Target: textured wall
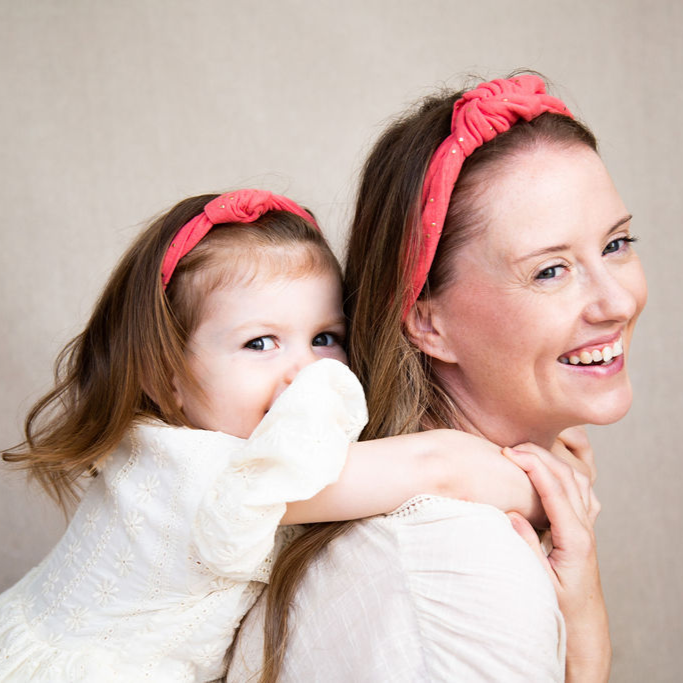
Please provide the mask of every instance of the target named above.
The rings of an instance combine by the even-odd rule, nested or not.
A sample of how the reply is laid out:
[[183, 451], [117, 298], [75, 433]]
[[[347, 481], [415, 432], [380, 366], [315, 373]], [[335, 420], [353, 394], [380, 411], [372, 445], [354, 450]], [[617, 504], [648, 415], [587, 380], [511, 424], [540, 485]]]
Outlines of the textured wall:
[[[616, 426], [591, 430], [600, 465], [598, 493], [604, 505], [598, 531], [615, 648], [613, 681], [678, 681], [683, 659], [678, 639], [683, 586], [682, 520], [679, 493], [683, 471], [676, 432], [682, 401], [680, 265], [683, 261], [682, 127], [683, 5], [675, 0], [534, 1], [384, 0], [237, 2], [226, 0], [120, 0], [110, 3], [81, 0], [0, 1], [1, 175], [0, 321], [0, 440], [4, 446], [19, 440], [21, 419], [31, 402], [49, 386], [52, 360], [60, 346], [80, 329], [110, 268], [145, 220], [187, 194], [255, 184], [293, 196], [311, 206], [340, 252], [356, 174], [369, 145], [388, 119], [408, 103], [442, 84], [457, 85], [470, 72], [491, 78], [521, 66], [547, 73], [570, 106], [598, 133], [604, 157], [631, 212], [650, 286], [650, 301], [636, 336], [631, 363], [637, 398], [630, 415]], [[3, 470], [0, 485], [0, 587], [8, 586], [44, 555], [64, 526], [58, 512], [26, 489], [20, 476]]]

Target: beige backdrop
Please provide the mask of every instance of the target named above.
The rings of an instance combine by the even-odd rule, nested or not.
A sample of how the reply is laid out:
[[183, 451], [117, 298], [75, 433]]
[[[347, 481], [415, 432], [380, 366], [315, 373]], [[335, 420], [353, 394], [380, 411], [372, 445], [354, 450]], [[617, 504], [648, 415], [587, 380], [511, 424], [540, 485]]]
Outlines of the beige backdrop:
[[[58, 349], [80, 329], [107, 274], [130, 239], [148, 218], [187, 194], [257, 185], [288, 194], [310, 205], [340, 252], [357, 172], [369, 145], [391, 116], [414, 99], [443, 84], [458, 85], [466, 73], [495, 77], [517, 67], [530, 67], [547, 74], [570, 105], [598, 133], [604, 157], [631, 211], [650, 285], [650, 301], [637, 333], [631, 361], [637, 399], [629, 416], [618, 425], [591, 431], [601, 467], [597, 491], [604, 505], [598, 530], [614, 643], [613, 682], [678, 681], [683, 664], [680, 630], [683, 586], [682, 522], [679, 498], [683, 472], [679, 444], [682, 374], [681, 265], [683, 261], [683, 175], [681, 171], [683, 92], [683, 4], [678, 0], [477, 0], [282, 0], [270, 2], [215, 0], [0, 0], [0, 92], [2, 244], [0, 251], [0, 358], [0, 440], [4, 447], [19, 440], [21, 420], [30, 403], [49, 386], [52, 361]], [[0, 589], [10, 585], [43, 556], [64, 527], [59, 513], [25, 488], [22, 478], [4, 469], [0, 486]]]

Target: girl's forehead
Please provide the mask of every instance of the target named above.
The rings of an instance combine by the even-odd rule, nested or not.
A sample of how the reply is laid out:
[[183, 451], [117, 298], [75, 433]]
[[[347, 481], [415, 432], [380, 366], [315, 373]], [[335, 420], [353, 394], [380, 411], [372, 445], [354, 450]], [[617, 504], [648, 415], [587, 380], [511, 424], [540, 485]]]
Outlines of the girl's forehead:
[[293, 280], [312, 275], [332, 274], [341, 282], [340, 270], [333, 258], [324, 253], [315, 245], [302, 244], [287, 247], [279, 246], [253, 247], [229, 250], [221, 254], [217, 254], [212, 265], [205, 277], [204, 284], [207, 293], [218, 288], [257, 285]]

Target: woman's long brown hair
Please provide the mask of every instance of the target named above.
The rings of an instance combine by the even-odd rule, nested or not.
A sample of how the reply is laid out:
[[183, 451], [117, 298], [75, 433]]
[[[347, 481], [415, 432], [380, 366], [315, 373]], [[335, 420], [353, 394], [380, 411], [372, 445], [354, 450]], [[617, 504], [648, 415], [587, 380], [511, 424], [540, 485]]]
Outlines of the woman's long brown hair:
[[197, 387], [187, 368], [184, 354], [187, 340], [199, 321], [204, 297], [209, 291], [238, 277], [254, 277], [260, 265], [289, 275], [328, 270], [339, 273], [339, 265], [321, 234], [304, 219], [285, 211], [270, 211], [251, 224], [227, 224], [215, 226], [192, 251], [180, 261], [165, 292], [161, 284], [161, 264], [168, 246], [178, 230], [218, 195], [210, 194], [185, 199], [151, 224], [126, 252], [108, 281], [83, 332], [73, 339], [58, 356], [55, 366], [55, 387], [32, 407], [25, 421], [25, 441], [2, 455], [4, 460], [24, 466], [63, 508], [78, 499], [80, 478], [87, 473], [96, 473], [97, 463], [115, 449], [134, 420], [145, 416], [159, 419], [169, 424], [189, 426], [174, 397], [174, 377]]
[[[370, 420], [360, 438], [373, 439], [434, 428], [459, 428], [459, 410], [431, 370], [428, 358], [407, 338], [402, 323], [402, 300], [410, 281], [405, 254], [416, 254], [421, 235], [420, 208], [422, 185], [429, 161], [439, 144], [449, 135], [453, 104], [463, 92], [451, 92], [428, 98], [389, 127], [377, 142], [363, 168], [349, 240], [344, 282], [346, 311], [349, 321], [349, 359], [366, 392]], [[521, 121], [474, 152], [464, 164], [451, 197], [449, 211], [435, 259], [421, 298], [432, 297], [456, 279], [453, 266], [456, 252], [485, 225], [484, 208], [476, 201], [484, 188], [495, 181], [495, 171], [524, 150], [545, 144], [566, 147], [584, 144], [595, 151], [596, 139], [586, 127], [568, 117], [545, 113], [530, 122]], [[283, 666], [288, 634], [288, 619], [298, 586], [312, 560], [333, 540], [345, 532], [354, 522], [313, 525], [279, 555], [273, 567], [266, 604], [264, 662], [261, 683], [275, 683]]]

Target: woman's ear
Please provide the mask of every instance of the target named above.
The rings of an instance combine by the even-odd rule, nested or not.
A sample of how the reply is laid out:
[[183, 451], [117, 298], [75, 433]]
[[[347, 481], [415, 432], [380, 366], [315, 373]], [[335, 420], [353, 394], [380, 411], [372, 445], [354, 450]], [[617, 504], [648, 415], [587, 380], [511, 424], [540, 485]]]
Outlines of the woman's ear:
[[445, 326], [441, 325], [440, 308], [432, 300], [418, 300], [410, 310], [406, 318], [405, 324], [408, 337], [423, 353], [435, 359], [448, 363], [457, 363], [457, 358], [454, 349], [449, 344], [443, 333]]

